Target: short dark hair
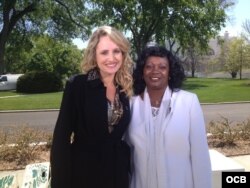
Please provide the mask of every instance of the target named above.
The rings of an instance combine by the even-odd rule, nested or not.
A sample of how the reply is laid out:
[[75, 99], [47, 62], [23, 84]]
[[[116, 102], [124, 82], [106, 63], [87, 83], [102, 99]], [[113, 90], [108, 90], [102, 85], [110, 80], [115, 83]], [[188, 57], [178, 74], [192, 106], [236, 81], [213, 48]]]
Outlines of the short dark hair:
[[137, 61], [136, 63], [136, 67], [133, 73], [134, 85], [134, 94], [136, 95], [141, 94], [144, 90], [146, 86], [146, 84], [143, 78], [143, 70], [147, 59], [152, 56], [161, 57], [167, 58], [169, 62], [169, 75], [170, 79], [168, 83], [171, 90], [176, 91], [177, 91], [181, 88], [182, 84], [185, 79], [185, 75], [183, 67], [179, 59], [175, 56], [168, 50], [164, 47], [160, 46], [151, 46], [146, 48], [145, 48], [139, 56]]

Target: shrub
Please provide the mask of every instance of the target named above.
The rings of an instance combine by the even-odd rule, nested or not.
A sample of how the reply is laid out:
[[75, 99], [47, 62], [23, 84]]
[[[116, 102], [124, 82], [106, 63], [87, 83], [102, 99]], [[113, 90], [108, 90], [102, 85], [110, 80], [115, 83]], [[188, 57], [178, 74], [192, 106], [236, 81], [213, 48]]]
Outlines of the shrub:
[[38, 72], [32, 71], [34, 72], [29, 72], [22, 76], [21, 76], [17, 82], [17, 86], [16, 90], [17, 92], [28, 93], [45, 93], [52, 92], [61, 91], [63, 87], [63, 84], [61, 78], [57, 74], [50, 72]]
[[239, 127], [240, 133], [239, 131], [240, 138], [246, 140], [250, 140], [250, 119], [249, 119], [245, 122], [246, 121], [241, 122], [243, 123], [238, 125]]
[[[24, 167], [32, 161], [35, 161], [40, 158], [41, 151], [46, 150], [50, 150], [52, 134], [48, 132], [39, 130], [40, 129], [29, 127], [31, 126], [19, 126], [17, 127], [0, 128], [0, 164], [7, 163], [14, 163], [20, 167]], [[41, 143], [45, 143], [43, 144], [41, 146]]]
[[222, 120], [220, 121], [216, 121], [218, 122], [211, 121], [208, 126], [207, 128], [207, 132], [211, 133], [210, 139], [211, 138], [213, 138], [214, 141], [213, 146], [218, 147], [230, 146], [234, 146], [236, 141], [241, 140], [243, 140], [250, 139], [250, 122], [249, 118], [247, 122], [244, 122], [234, 125], [230, 122], [228, 118], [222, 117], [221, 116]]

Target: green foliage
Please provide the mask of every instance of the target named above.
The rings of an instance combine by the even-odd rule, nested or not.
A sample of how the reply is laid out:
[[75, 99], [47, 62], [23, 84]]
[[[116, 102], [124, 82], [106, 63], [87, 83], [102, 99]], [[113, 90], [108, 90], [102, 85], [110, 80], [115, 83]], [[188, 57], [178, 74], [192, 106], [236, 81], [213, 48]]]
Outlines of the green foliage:
[[33, 45], [31, 39], [32, 37], [28, 34], [27, 34], [24, 36], [23, 36], [18, 32], [21, 32], [16, 30], [14, 31], [13, 31], [11, 36], [7, 42], [6, 45], [5, 53], [6, 71], [12, 73], [23, 73], [25, 72], [26, 64], [30, 59], [30, 52], [33, 47]]
[[8, 50], [6, 54], [8, 58], [8, 62], [11, 68], [7, 69], [11, 72], [23, 73], [33, 71], [44, 71], [53, 72], [56, 74], [60, 75], [62, 79], [66, 78], [73, 74], [80, 73], [80, 64], [82, 56], [81, 52], [76, 46], [71, 43], [67, 43], [55, 40], [47, 35], [42, 35], [44, 36], [32, 37], [28, 42], [29, 44], [27, 48], [22, 48], [18, 45], [14, 45], [14, 47], [10, 46], [7, 48]]
[[[132, 42], [133, 55], [140, 53], [143, 48], [151, 41], [155, 41], [161, 45], [165, 44], [167, 39], [172, 41], [171, 45], [178, 44], [178, 49], [182, 48], [184, 50], [193, 45], [194, 42], [198, 44], [201, 49], [206, 48], [209, 39], [217, 34], [226, 21], [225, 9], [232, 4], [228, 1], [219, 1], [215, 0], [207, 1], [155, 1], [135, 0], [124, 1], [122, 0], [80, 0], [56, 1], [45, 0], [41, 1], [33, 0], [27, 1], [21, 0], [19, 1], [4, 1], [0, 4], [1, 8], [0, 17], [3, 22], [3, 30], [1, 31], [0, 44], [4, 44], [0, 48], [0, 74], [7, 67], [9, 72], [12, 68], [9, 63], [21, 62], [25, 62], [25, 58], [19, 53], [15, 57], [21, 56], [22, 61], [17, 60], [5, 61], [9, 64], [5, 67], [3, 59], [5, 44], [14, 44], [9, 42], [15, 38], [17, 43], [22, 44], [23, 38], [27, 41], [34, 36], [40, 36], [45, 34], [54, 39], [68, 43], [74, 38], [79, 37], [86, 40], [93, 28], [105, 24], [114, 26], [125, 32]], [[9, 19], [4, 20], [3, 14], [11, 15]], [[19, 10], [12, 14], [10, 10]], [[18, 71], [19, 65], [13, 68]], [[21, 52], [21, 48], [15, 48]], [[18, 37], [13, 35], [14, 32]], [[10, 53], [7, 57], [11, 57]]]
[[41, 53], [37, 52], [39, 53], [35, 53], [27, 64], [26, 66], [26, 70], [27, 72], [36, 71], [42, 71], [40, 70], [47, 72], [53, 72], [53, 67], [52, 63], [48, 60], [47, 56], [44, 56], [46, 55]]
[[245, 38], [241, 37], [239, 38], [225, 39], [225, 40], [221, 42], [221, 53], [219, 58], [218, 59], [224, 66], [224, 70], [228, 72], [232, 77], [232, 78], [236, 78], [237, 74], [240, 73], [240, 80], [242, 76], [241, 73], [242, 73], [242, 69], [248, 67], [250, 63], [249, 52], [250, 46], [248, 42]]
[[221, 2], [216, 0], [208, 1], [153, 1], [137, 0], [121, 1], [123, 0], [92, 0], [93, 6], [101, 10], [95, 14], [98, 21], [97, 24], [104, 24], [113, 25], [122, 30], [131, 34], [131, 40], [136, 53], [139, 53], [150, 41], [154, 40], [161, 45], [165, 44], [166, 39], [172, 39], [184, 49], [192, 44], [196, 41], [200, 46], [200, 48], [206, 48], [209, 39], [217, 34], [226, 21], [225, 9], [231, 4], [226, 1]]
[[236, 77], [233, 77], [233, 73], [237, 73], [240, 69], [240, 55], [239, 51], [243, 41], [241, 40], [234, 39], [231, 41], [229, 41], [228, 48], [228, 53], [226, 59], [225, 69], [232, 75], [232, 78], [234, 78]]
[[[67, 43], [71, 42], [72, 38], [76, 38], [79, 37], [86, 40], [88, 36], [91, 31], [92, 20], [89, 20], [90, 15], [86, 4], [86, 0], [75, 0], [61, 1], [57, 0], [53, 1], [49, 0], [44, 0], [40, 1], [34, 0], [26, 0], [14, 1], [4, 0], [0, 2], [0, 22], [3, 23], [0, 32], [0, 74], [7, 71], [10, 71], [11, 69], [8, 61], [5, 62], [5, 49], [8, 44], [13, 45], [12, 41], [18, 44], [24, 44], [23, 41], [27, 41], [31, 38], [35, 36], [40, 36], [46, 33], [48, 35], [56, 40], [63, 41]], [[21, 48], [15, 48], [19, 51], [22, 47], [22, 45]], [[15, 62], [12, 58], [11, 62]], [[3, 16], [8, 15], [10, 16]]]
[[17, 92], [28, 93], [44, 93], [60, 91], [62, 90], [63, 84], [61, 78], [52, 72], [29, 72], [19, 78], [17, 84]]
[[[72, 75], [80, 72], [80, 64], [82, 56], [81, 52], [76, 46], [71, 43], [67, 43], [55, 40], [50, 37], [45, 35], [45, 36], [34, 38], [33, 43], [35, 47], [32, 49], [31, 54], [33, 54], [33, 56], [38, 53], [43, 55], [47, 61], [51, 64], [53, 72], [59, 75], [63, 78], [68, 77]], [[41, 68], [37, 70], [47, 70]]]
[[[27, 0], [13, 1], [4, 0], [2, 9], [0, 9], [2, 15], [13, 9], [19, 10], [11, 14], [10, 20], [9, 20], [12, 25], [13, 23], [15, 27], [10, 29], [21, 31], [23, 36], [27, 34], [38, 35], [46, 33], [50, 36], [57, 39], [70, 42], [71, 38], [80, 37], [86, 38], [87, 34], [89, 31], [88, 27], [86, 27], [88, 23], [86, 19], [82, 19], [86, 16], [85, 0], [72, 0], [62, 1], [54, 0], [56, 1], [46, 0], [39, 1], [33, 0], [25, 1]], [[5, 17], [0, 16], [3, 20]], [[14, 21], [16, 18], [16, 24]], [[7, 2], [9, 4], [6, 6]], [[8, 27], [8, 25], [5, 26]]]

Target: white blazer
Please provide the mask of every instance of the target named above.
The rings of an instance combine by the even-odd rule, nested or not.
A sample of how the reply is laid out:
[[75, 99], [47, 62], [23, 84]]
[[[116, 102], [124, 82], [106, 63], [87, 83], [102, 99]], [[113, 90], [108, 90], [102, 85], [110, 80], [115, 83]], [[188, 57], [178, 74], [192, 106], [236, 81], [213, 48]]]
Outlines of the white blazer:
[[128, 131], [127, 140], [131, 147], [132, 161], [132, 175], [130, 188], [211, 188], [211, 167], [204, 120], [203, 113], [198, 99], [196, 94], [181, 90], [173, 93], [171, 97], [171, 92], [167, 87], [160, 108], [158, 121], [154, 119], [151, 112], [151, 106], [147, 92], [145, 89], [143, 101], [139, 95], [131, 99], [131, 110], [132, 116], [130, 125]]

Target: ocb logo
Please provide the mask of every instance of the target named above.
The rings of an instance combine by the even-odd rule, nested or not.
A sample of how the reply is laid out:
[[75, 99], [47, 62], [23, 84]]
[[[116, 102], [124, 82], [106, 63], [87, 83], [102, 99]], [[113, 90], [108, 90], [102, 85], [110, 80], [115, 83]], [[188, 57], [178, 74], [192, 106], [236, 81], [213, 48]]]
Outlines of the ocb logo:
[[[250, 186], [250, 172], [222, 172], [222, 188], [236, 187], [237, 185], [237, 188], [249, 188]], [[236, 186], [231, 186], [234, 185]]]
[[227, 176], [226, 178], [226, 182], [229, 183], [246, 183], [246, 176], [233, 176], [235, 177], [231, 176]]

